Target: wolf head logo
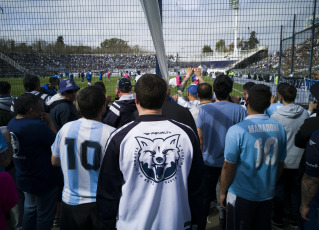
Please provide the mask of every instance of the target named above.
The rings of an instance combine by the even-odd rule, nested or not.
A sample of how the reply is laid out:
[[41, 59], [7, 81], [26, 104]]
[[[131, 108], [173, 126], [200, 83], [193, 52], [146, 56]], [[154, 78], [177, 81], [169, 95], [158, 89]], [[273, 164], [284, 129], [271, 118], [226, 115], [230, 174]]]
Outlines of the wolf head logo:
[[147, 178], [152, 180], [157, 183], [168, 179], [172, 177], [176, 174], [178, 163], [180, 159], [179, 150], [178, 146], [179, 134], [165, 138], [167, 139], [157, 138], [152, 140], [144, 137], [135, 137], [140, 147], [138, 155], [138, 160], [140, 168], [144, 174]]

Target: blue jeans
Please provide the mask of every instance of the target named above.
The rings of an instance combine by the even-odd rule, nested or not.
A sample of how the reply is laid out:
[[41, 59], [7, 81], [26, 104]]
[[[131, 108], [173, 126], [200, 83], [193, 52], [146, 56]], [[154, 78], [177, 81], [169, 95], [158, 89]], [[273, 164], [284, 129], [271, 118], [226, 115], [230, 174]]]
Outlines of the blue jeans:
[[23, 222], [23, 230], [50, 230], [52, 226], [55, 214], [56, 205], [57, 199], [58, 187], [54, 187], [49, 191], [45, 193], [39, 194], [31, 194], [24, 191], [25, 197], [24, 211]]

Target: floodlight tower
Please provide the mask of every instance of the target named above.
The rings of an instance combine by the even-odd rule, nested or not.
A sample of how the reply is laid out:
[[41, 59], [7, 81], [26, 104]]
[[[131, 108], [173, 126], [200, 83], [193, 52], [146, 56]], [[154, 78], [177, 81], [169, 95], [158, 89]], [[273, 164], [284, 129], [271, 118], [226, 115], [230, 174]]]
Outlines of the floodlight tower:
[[230, 9], [236, 10], [235, 11], [234, 31], [235, 36], [234, 43], [234, 56], [236, 56], [237, 58], [238, 54], [237, 44], [237, 40], [238, 34], [237, 36], [238, 30], [238, 14], [239, 4], [239, 0], [229, 0], [229, 5]]

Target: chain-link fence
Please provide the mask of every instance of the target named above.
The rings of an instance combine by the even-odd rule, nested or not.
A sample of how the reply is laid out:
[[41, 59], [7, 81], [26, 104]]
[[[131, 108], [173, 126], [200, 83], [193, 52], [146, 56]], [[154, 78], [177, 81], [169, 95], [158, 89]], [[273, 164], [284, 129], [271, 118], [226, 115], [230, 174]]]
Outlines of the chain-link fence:
[[[133, 80], [138, 71], [142, 73], [154, 73], [156, 66], [155, 50], [146, 20], [139, 0], [36, 0], [2, 0], [0, 6], [0, 77], [12, 84], [12, 94], [15, 96], [24, 91], [21, 78], [26, 71], [36, 74], [41, 78], [41, 84], [46, 84], [49, 77], [56, 75], [66, 79], [72, 74], [78, 85], [86, 88], [87, 82], [78, 77], [81, 72], [90, 72], [93, 76], [93, 83], [101, 78], [106, 85], [107, 93], [114, 97], [116, 80], [127, 72]], [[183, 75], [187, 66], [197, 67], [201, 66], [205, 78], [208, 82], [220, 72], [229, 72], [235, 78], [234, 93], [241, 96], [243, 83], [249, 80], [273, 84], [279, 65], [280, 37], [281, 27], [283, 25], [283, 51], [287, 50], [286, 55], [282, 57], [282, 73], [290, 72], [289, 51], [290, 46], [288, 38], [292, 36], [293, 18], [296, 14], [295, 30], [296, 34], [295, 47], [302, 49], [304, 53], [309, 52], [309, 30], [297, 33], [304, 30], [306, 21], [314, 14], [314, 0], [267, 0], [263, 1], [251, 0], [242, 0], [235, 6], [224, 0], [160, 0], [164, 41], [168, 65], [168, 75], [172, 78], [179, 72]], [[295, 73], [307, 67], [307, 57], [294, 52], [296, 61], [294, 68]], [[318, 14], [318, 3], [316, 13]]]

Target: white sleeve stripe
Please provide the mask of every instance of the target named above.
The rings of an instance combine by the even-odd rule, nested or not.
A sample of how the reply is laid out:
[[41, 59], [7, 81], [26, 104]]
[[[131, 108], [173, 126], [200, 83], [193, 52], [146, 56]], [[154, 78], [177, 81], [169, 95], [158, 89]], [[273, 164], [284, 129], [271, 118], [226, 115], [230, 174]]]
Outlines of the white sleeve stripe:
[[120, 111], [114, 107], [112, 106], [111, 105], [110, 109], [112, 112], [118, 116], [120, 116]]

